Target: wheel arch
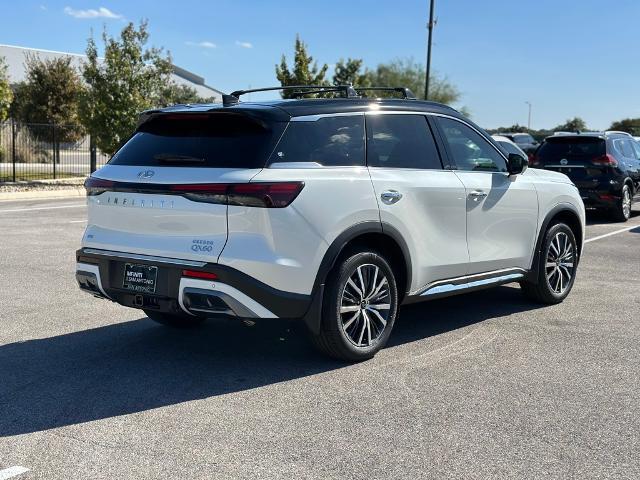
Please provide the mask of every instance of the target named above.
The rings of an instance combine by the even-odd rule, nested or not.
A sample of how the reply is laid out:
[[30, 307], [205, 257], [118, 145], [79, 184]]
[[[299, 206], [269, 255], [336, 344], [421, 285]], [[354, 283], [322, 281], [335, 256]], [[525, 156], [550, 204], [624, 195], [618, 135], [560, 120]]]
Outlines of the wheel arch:
[[567, 224], [574, 234], [578, 250], [577, 261], [579, 262], [582, 253], [584, 234], [582, 223], [577, 208], [573, 205], [569, 203], [563, 203], [557, 205], [548, 212], [543, 221], [539, 230], [532, 262], [531, 269], [527, 279], [537, 283], [539, 266], [539, 260], [545, 235], [550, 226], [560, 221]]
[[322, 304], [325, 283], [328, 275], [334, 267], [341, 256], [353, 248], [368, 247], [385, 255], [385, 259], [390, 262], [398, 283], [399, 304], [410, 289], [412, 276], [411, 258], [408, 246], [399, 231], [389, 224], [373, 221], [368, 221], [356, 224], [346, 230], [336, 237], [327, 250], [320, 265], [314, 282], [312, 303], [304, 319], [307, 326], [312, 332], [317, 333], [320, 327]]

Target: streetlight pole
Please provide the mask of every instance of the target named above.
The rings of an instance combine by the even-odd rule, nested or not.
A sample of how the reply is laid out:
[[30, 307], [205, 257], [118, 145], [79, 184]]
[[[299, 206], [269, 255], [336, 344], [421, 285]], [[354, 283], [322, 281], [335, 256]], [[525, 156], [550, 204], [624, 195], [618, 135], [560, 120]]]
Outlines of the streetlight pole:
[[525, 102], [528, 106], [528, 124], [527, 128], [529, 132], [531, 129], [531, 114], [532, 106], [531, 102], [527, 101]]
[[426, 67], [425, 90], [425, 100], [428, 100], [429, 96], [430, 71], [431, 59], [432, 35], [434, 24], [433, 18], [434, 12], [434, 6], [435, 0], [430, 0], [428, 31], [427, 61]]

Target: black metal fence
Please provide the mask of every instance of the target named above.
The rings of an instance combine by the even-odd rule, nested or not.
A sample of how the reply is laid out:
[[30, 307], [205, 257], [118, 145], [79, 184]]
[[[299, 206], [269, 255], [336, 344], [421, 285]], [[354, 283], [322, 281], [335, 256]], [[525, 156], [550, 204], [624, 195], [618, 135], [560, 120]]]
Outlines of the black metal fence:
[[81, 127], [74, 125], [30, 124], [10, 120], [0, 123], [0, 182], [8, 182], [76, 177], [87, 176], [108, 161], [108, 156], [98, 151], [93, 145], [89, 136], [82, 133]]

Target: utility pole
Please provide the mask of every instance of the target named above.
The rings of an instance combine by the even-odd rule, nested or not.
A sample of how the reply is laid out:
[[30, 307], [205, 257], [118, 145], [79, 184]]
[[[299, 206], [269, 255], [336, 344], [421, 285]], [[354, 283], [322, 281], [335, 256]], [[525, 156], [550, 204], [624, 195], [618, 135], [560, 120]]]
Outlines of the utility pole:
[[434, 17], [434, 6], [435, 0], [430, 0], [428, 31], [427, 61], [426, 67], [425, 90], [425, 100], [428, 100], [429, 96], [430, 71], [432, 39], [432, 35], [434, 24], [433, 15]]
[[531, 114], [532, 106], [531, 102], [527, 101], [525, 102], [528, 106], [528, 124], [527, 128], [529, 132], [531, 129]]

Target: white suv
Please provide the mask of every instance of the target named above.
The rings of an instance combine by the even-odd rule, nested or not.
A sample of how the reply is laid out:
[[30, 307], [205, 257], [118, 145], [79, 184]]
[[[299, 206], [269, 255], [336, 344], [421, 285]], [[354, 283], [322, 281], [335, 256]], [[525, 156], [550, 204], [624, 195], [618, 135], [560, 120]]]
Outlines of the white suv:
[[488, 134], [448, 106], [412, 99], [409, 91], [401, 88], [403, 99], [369, 99], [361, 96], [350, 87], [331, 87], [341, 97], [249, 103], [238, 102], [241, 91], [225, 97], [222, 105], [183, 105], [143, 113], [137, 131], [104, 167], [87, 179], [88, 223], [77, 258], [77, 279], [82, 290], [143, 311], [154, 321], [175, 326], [195, 325], [208, 317], [229, 316], [245, 319], [302, 318], [316, 345], [331, 356], [353, 361], [371, 358], [389, 339], [400, 305], [517, 281], [528, 298], [547, 303], [561, 302], [572, 288], [584, 237], [585, 210], [577, 189], [564, 174], [528, 168], [523, 156], [506, 153]]

